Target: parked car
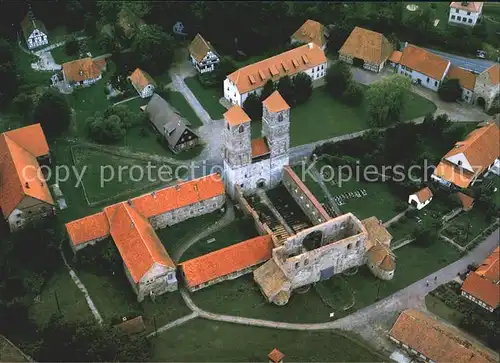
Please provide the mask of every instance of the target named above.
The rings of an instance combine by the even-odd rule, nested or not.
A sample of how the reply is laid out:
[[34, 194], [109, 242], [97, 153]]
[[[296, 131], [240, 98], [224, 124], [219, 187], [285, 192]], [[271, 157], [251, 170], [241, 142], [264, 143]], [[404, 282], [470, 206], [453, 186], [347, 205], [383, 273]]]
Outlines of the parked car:
[[487, 53], [483, 50], [477, 50], [477, 55], [475, 55], [479, 58], [483, 58], [482, 59], [486, 58]]

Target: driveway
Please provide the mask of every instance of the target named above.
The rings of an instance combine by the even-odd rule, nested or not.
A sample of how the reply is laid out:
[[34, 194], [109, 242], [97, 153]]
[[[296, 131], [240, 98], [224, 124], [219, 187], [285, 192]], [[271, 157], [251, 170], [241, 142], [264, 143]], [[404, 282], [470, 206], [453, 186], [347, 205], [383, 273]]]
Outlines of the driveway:
[[495, 64], [495, 62], [487, 60], [475, 58], [470, 58], [459, 56], [444, 52], [427, 48], [423, 48], [446, 59], [450, 61], [454, 65], [471, 71], [478, 74], [482, 72], [491, 66]]

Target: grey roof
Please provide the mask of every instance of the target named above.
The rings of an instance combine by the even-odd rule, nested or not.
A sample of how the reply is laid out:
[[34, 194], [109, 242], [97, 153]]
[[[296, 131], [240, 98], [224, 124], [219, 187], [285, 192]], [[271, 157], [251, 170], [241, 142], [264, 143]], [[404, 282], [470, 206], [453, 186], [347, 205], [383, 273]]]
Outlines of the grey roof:
[[148, 117], [160, 134], [162, 134], [173, 149], [185, 131], [188, 130], [198, 137], [198, 135], [189, 127], [190, 125], [189, 121], [182, 117], [179, 112], [164, 99], [162, 97], [155, 93], [146, 106], [145, 111]]

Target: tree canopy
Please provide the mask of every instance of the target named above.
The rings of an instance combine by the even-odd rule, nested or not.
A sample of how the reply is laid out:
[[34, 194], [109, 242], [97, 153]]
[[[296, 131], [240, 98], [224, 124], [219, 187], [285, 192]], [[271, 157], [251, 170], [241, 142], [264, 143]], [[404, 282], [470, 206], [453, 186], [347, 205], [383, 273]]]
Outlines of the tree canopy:
[[138, 65], [143, 69], [146, 70], [153, 75], [159, 75], [169, 68], [173, 59], [173, 49], [172, 44], [173, 40], [171, 36], [163, 31], [158, 25], [145, 25], [140, 28], [142, 29], [135, 36], [132, 46], [133, 52], [136, 53]]
[[246, 99], [243, 104], [243, 109], [252, 120], [258, 120], [262, 118], [262, 103], [259, 97], [255, 94], [250, 94]]
[[301, 72], [293, 77], [293, 85], [295, 96], [295, 100], [298, 105], [304, 103], [311, 97], [313, 89], [312, 85], [312, 81], [311, 77], [304, 72]]
[[336, 98], [340, 98], [347, 89], [352, 82], [352, 75], [349, 68], [345, 63], [340, 61], [336, 61], [327, 69], [325, 79], [326, 84], [326, 88], [330, 94]]
[[59, 135], [68, 129], [71, 119], [72, 112], [66, 97], [54, 89], [48, 89], [39, 98], [33, 112], [33, 119], [34, 123], [40, 123], [47, 137], [53, 137]]
[[438, 90], [438, 95], [440, 99], [446, 102], [453, 102], [461, 98], [462, 90], [458, 79], [445, 79], [441, 84]]

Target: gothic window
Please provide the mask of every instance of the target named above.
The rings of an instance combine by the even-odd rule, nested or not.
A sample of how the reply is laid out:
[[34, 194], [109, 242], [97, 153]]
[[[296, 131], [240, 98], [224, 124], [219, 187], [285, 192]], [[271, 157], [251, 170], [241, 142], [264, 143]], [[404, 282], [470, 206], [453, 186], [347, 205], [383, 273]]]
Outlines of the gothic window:
[[244, 129], [243, 125], [240, 125], [238, 131], [239, 133], [243, 133]]
[[351, 249], [352, 248], [352, 244], [348, 244], [347, 247], [347, 249]]
[[278, 116], [278, 121], [281, 122], [283, 121], [283, 115], [280, 113]]
[[304, 266], [307, 266], [309, 263], [308, 259], [305, 259], [304, 264]]
[[230, 130], [230, 126], [228, 122], [227, 127], [227, 129]]

